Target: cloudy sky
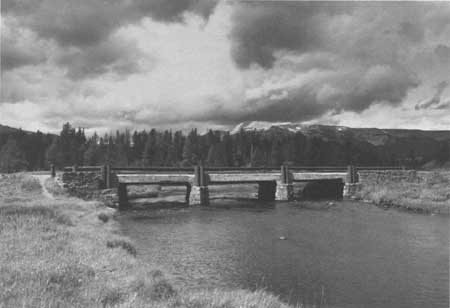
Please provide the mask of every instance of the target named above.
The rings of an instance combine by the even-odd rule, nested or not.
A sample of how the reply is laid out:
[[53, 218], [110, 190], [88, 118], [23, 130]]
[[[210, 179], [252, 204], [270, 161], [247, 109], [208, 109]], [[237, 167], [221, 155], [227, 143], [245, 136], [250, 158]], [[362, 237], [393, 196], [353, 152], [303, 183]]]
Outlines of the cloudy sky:
[[115, 129], [159, 127], [184, 128], [194, 127], [228, 128], [242, 121], [304, 122], [363, 127], [450, 129], [450, 2], [319, 2], [171, 0], [1, 0], [1, 83], [0, 124], [33, 130], [58, 131], [64, 121], [101, 132]]

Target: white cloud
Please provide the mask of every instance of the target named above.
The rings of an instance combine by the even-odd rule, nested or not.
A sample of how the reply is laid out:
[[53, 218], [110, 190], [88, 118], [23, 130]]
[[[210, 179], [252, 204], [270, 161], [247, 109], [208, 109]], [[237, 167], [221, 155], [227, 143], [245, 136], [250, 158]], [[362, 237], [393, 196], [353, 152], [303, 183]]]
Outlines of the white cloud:
[[[401, 6], [390, 10], [379, 10], [374, 14], [374, 7], [346, 4], [329, 14], [313, 8], [300, 25], [295, 14], [290, 13], [276, 29], [272, 24], [284, 16], [286, 9], [277, 9], [275, 15], [262, 9], [250, 12], [249, 19], [235, 20], [237, 5], [221, 1], [207, 20], [181, 7], [171, 18], [181, 22], [161, 22], [161, 17], [129, 14], [119, 26], [112, 27], [107, 20], [114, 10], [99, 14], [101, 26], [92, 38], [83, 28], [68, 31], [71, 41], [60, 43], [62, 32], [53, 27], [47, 29], [46, 36], [38, 36], [45, 22], [35, 31], [26, 23], [19, 23], [16, 15], [8, 15], [8, 24], [2, 19], [2, 32], [9, 33], [13, 24], [23, 35], [11, 41], [14, 48], [24, 50], [28, 45], [33, 52], [18, 54], [13, 65], [2, 71], [2, 101], [0, 105], [0, 123], [30, 129], [59, 131], [62, 123], [69, 121], [74, 124], [103, 132], [119, 128], [141, 128], [158, 127], [188, 128], [194, 126], [224, 128], [242, 120], [309, 121], [355, 126], [376, 126], [439, 129], [449, 128], [450, 109], [414, 111], [415, 104], [434, 95], [434, 84], [449, 79], [450, 62], [445, 59], [450, 39], [450, 25], [443, 12], [450, 12], [450, 8], [440, 5], [430, 6], [424, 11], [411, 5], [403, 11]], [[287, 43], [280, 38], [273, 41], [270, 35], [253, 38], [262, 31], [276, 30], [281, 33], [292, 25], [294, 30], [305, 24], [316, 37], [308, 47], [304, 45], [312, 36], [303, 32], [303, 41]], [[239, 44], [242, 58], [236, 62], [236, 27], [251, 46]], [[272, 26], [267, 28], [254, 30], [254, 26], [266, 24]], [[83, 11], [84, 17], [94, 24], [95, 20]], [[52, 7], [47, 5], [45, 13], [52, 15]], [[248, 12], [242, 11], [237, 15], [246, 17]], [[76, 23], [76, 16], [71, 16], [71, 23]], [[6, 54], [2, 48], [2, 61]]]

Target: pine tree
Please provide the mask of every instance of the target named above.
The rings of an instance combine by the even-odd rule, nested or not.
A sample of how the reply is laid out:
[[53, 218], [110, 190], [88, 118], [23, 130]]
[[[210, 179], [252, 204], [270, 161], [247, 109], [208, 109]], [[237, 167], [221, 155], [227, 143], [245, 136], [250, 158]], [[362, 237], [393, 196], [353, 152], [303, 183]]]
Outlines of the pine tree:
[[445, 161], [450, 161], [450, 146], [449, 142], [445, 141], [442, 141], [439, 145], [436, 155], [435, 155], [438, 162], [441, 163], [441, 164], [447, 162]]
[[170, 144], [168, 148], [167, 153], [165, 160], [165, 166], [175, 166], [177, 162], [176, 152], [176, 148], [174, 144]]
[[145, 144], [145, 146], [142, 155], [142, 165], [146, 167], [150, 166], [151, 165], [152, 151], [152, 146], [150, 140], [148, 140]]
[[59, 167], [62, 167], [64, 163], [59, 145], [59, 139], [57, 138], [53, 138], [53, 140], [46, 152], [46, 159], [49, 164], [54, 164]]
[[233, 166], [233, 142], [231, 137], [229, 133], [226, 133], [223, 137], [222, 139], [221, 146], [223, 150], [223, 155], [224, 163], [223, 161], [224, 166]]
[[0, 171], [8, 173], [26, 170], [28, 164], [25, 158], [23, 151], [18, 147], [17, 142], [13, 138], [9, 138], [6, 144], [1, 147], [0, 154]]
[[281, 153], [280, 144], [278, 141], [274, 140], [272, 143], [271, 149], [270, 160], [272, 166], [280, 166], [282, 162], [282, 158]]
[[96, 142], [95, 139], [93, 140], [91, 140], [88, 147], [84, 153], [84, 164], [87, 165], [95, 165], [99, 164], [99, 158], [98, 154], [99, 150], [99, 147]]
[[195, 164], [199, 162], [198, 147], [198, 139], [197, 130], [195, 129], [190, 132], [185, 141], [183, 148], [183, 152], [182, 156], [183, 160], [183, 165], [190, 165]]

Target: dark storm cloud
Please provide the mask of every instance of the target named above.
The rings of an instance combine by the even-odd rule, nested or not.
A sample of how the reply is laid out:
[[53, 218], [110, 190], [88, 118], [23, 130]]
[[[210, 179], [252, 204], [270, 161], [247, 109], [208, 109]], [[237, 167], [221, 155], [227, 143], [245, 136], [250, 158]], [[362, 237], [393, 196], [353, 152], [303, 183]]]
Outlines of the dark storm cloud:
[[85, 46], [97, 44], [106, 39], [116, 29], [127, 23], [135, 23], [144, 17], [148, 17], [161, 21], [172, 22], [176, 21], [181, 22], [184, 12], [190, 12], [207, 18], [212, 13], [217, 1], [197, 0], [132, 0], [128, 1], [116, 0], [81, 0], [77, 1], [63, 0], [7, 0], [3, 6], [2, 11], [19, 19], [23, 25], [37, 32], [41, 37], [53, 39], [63, 46]]
[[206, 18], [212, 13], [218, 1], [204, 0], [174, 0], [170, 1], [164, 0], [154, 0], [150, 1], [146, 0], [134, 0], [131, 8], [138, 14], [145, 14], [158, 21], [181, 22], [184, 12], [190, 12]]
[[[289, 95], [278, 100], [260, 96], [258, 104], [254, 104], [254, 111], [242, 116], [247, 120], [264, 120], [273, 121], [296, 120], [308, 120], [328, 112], [337, 113], [344, 111], [362, 112], [377, 103], [396, 105], [401, 103], [410, 89], [418, 86], [421, 82], [404, 59], [405, 52], [425, 39], [426, 27], [422, 15], [436, 8], [426, 3], [332, 2], [250, 2], [235, 5], [231, 35], [232, 43], [231, 54], [237, 66], [243, 70], [251, 69], [252, 65], [256, 65], [268, 71], [276, 71], [282, 67], [295, 73], [304, 74], [315, 70], [323, 73], [319, 82], [301, 80], [297, 85], [290, 85], [286, 89]], [[286, 60], [286, 55], [308, 59], [299, 64], [294, 61]], [[445, 56], [447, 50], [443, 46], [435, 52]]]
[[[2, 14], [15, 20], [14, 29], [24, 28], [36, 33], [40, 38], [55, 41], [61, 48], [57, 63], [67, 69], [68, 76], [73, 79], [80, 79], [102, 74], [111, 71], [124, 75], [138, 71], [139, 53], [135, 44], [128, 44], [112, 39], [114, 32], [123, 25], [136, 23], [146, 16], [159, 21], [172, 22], [183, 22], [183, 13], [190, 12], [206, 18], [211, 14], [217, 1], [201, 0], [132, 0], [128, 1], [116, 0], [81, 0], [77, 1], [65, 0], [5, 0], [2, 7]], [[2, 69], [6, 70], [25, 65], [37, 63], [45, 59], [38, 53], [33, 53], [26, 50], [14, 50], [7, 44], [2, 44], [2, 60], [3, 64]]]
[[435, 48], [435, 52], [437, 56], [442, 63], [443, 64], [450, 65], [450, 47], [446, 45], [440, 44]]
[[29, 65], [37, 65], [46, 61], [47, 59], [42, 43], [36, 41], [36, 37], [29, 32], [24, 31], [20, 32], [14, 29], [14, 25], [9, 25], [6, 21], [2, 22], [1, 35], [1, 70], [4, 71], [12, 70], [18, 68]]
[[44, 62], [46, 59], [45, 55], [41, 53], [36, 53], [30, 50], [18, 48], [9, 42], [2, 39], [1, 50], [1, 70], [12, 70], [12, 69], [28, 65], [35, 65]]
[[355, 80], [354, 86], [348, 87], [338, 101], [338, 109], [360, 112], [370, 107], [373, 103], [380, 102], [386, 102], [392, 105], [400, 104], [410, 88], [418, 87], [419, 82], [415, 76], [399, 68], [394, 69], [390, 66], [382, 65], [384, 66], [375, 66], [368, 70], [360, 80]]
[[423, 26], [419, 24], [411, 22], [401, 22], [400, 25], [399, 33], [404, 36], [413, 41], [417, 42], [423, 40], [425, 34], [425, 30]]
[[[352, 80], [353, 75], [343, 76], [343, 80], [327, 77], [315, 83], [306, 84], [283, 91], [271, 91], [261, 98], [249, 100], [239, 113], [230, 115], [226, 121], [236, 118], [240, 121], [251, 121], [255, 120], [272, 121], [304, 121], [316, 118], [328, 112], [335, 114], [346, 111], [362, 112], [371, 106], [374, 102], [395, 105], [399, 105], [409, 89], [418, 85], [418, 81], [410, 76], [399, 76], [400, 73], [387, 66], [375, 66], [368, 70], [361, 78]], [[324, 85], [335, 90], [332, 94], [324, 94]]]
[[[333, 41], [335, 35], [325, 26], [336, 17], [343, 17], [342, 24], [349, 22], [363, 12], [367, 15], [363, 23], [354, 23], [354, 27], [348, 29], [347, 38], [351, 40], [360, 35], [361, 29], [367, 29], [365, 34], [370, 35], [373, 30], [367, 27], [376, 19], [377, 15], [387, 15], [386, 23], [378, 25], [387, 29], [377, 28], [376, 32], [397, 32], [401, 39], [405, 38], [412, 41], [419, 41], [424, 38], [425, 26], [414, 16], [422, 15], [434, 6], [426, 3], [352, 2], [334, 2], [320, 1], [280, 2], [275, 1], [267, 2], [252, 1], [234, 4], [233, 27], [231, 32], [232, 44], [232, 55], [237, 65], [242, 68], [247, 68], [253, 63], [269, 69], [276, 59], [275, 55], [276, 51], [292, 51], [297, 53], [334, 48], [331, 44], [347, 45], [348, 41]], [[378, 39], [369, 36], [365, 39]]]
[[318, 47], [320, 43], [317, 26], [314, 25], [314, 21], [312, 17], [322, 6], [320, 3], [282, 3], [264, 2], [266, 3], [250, 2], [244, 3], [236, 4], [233, 15], [233, 27], [231, 32], [232, 42], [232, 56], [239, 67], [243, 68], [247, 68], [253, 63], [258, 64], [263, 67], [268, 68], [272, 67], [275, 60], [274, 53], [278, 50], [295, 50], [298, 52], [304, 52], [312, 49]]
[[434, 95], [431, 98], [419, 103], [415, 105], [415, 110], [428, 109], [445, 109], [449, 107], [450, 102], [448, 101], [442, 101], [442, 95], [446, 88], [450, 85], [448, 81], [443, 81], [441, 82], [435, 86], [436, 91]]
[[67, 69], [67, 75], [72, 79], [79, 79], [93, 77], [109, 72], [115, 73], [119, 75], [126, 75], [138, 72], [140, 69], [137, 60], [144, 58], [134, 42], [128, 42], [112, 38], [107, 41], [102, 42], [97, 45], [89, 46], [84, 49], [74, 49], [62, 55], [58, 60], [58, 64]]

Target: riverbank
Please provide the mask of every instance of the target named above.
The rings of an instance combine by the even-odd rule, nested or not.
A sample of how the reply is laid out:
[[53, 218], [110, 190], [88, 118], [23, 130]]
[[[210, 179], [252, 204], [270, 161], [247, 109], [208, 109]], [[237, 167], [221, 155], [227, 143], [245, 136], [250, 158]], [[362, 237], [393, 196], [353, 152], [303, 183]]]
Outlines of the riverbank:
[[386, 208], [396, 208], [409, 211], [431, 214], [432, 213], [450, 215], [450, 171], [435, 172], [419, 172], [417, 178], [409, 180], [396, 181], [392, 180], [387, 180], [369, 183], [365, 183], [357, 195], [357, 199], [373, 203], [378, 206]]
[[152, 268], [137, 257], [139, 254], [132, 241], [120, 234], [117, 222], [114, 219], [114, 210], [106, 207], [98, 202], [89, 202], [69, 197], [49, 180], [45, 182], [46, 188], [54, 198], [46, 197], [39, 179], [26, 174], [0, 175], [0, 307], [167, 307], [260, 307], [265, 308], [288, 307], [274, 296], [262, 291], [251, 292], [242, 290], [232, 291], [215, 290], [191, 292], [175, 289], [158, 269]]

